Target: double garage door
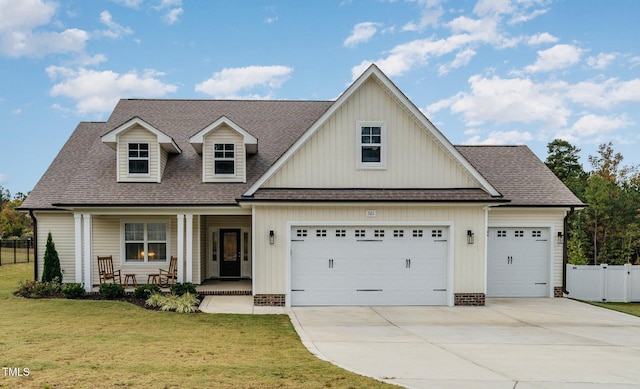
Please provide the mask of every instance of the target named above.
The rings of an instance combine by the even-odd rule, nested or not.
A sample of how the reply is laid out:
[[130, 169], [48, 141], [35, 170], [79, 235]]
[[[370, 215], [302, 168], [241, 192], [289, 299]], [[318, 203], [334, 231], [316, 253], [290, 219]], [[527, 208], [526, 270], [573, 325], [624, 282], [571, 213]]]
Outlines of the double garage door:
[[488, 241], [487, 295], [487, 297], [548, 297], [550, 292], [549, 276], [550, 256], [550, 233], [548, 228], [489, 228]]
[[291, 302], [294, 306], [317, 305], [447, 305], [448, 227], [402, 226], [305, 226], [291, 228]]

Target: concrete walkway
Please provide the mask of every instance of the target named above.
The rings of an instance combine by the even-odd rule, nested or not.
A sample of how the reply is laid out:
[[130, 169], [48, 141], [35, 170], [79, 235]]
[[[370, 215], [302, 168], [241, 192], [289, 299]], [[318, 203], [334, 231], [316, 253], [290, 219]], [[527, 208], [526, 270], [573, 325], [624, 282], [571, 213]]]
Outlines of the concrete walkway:
[[640, 318], [565, 299], [488, 299], [486, 307], [297, 307], [290, 310], [290, 317], [304, 344], [315, 355], [353, 372], [410, 388], [632, 388], [640, 387]]
[[199, 307], [202, 312], [209, 313], [242, 314], [286, 314], [284, 307], [261, 307], [253, 305], [253, 296], [239, 296], [217, 295], [208, 295], [210, 296], [205, 296]]

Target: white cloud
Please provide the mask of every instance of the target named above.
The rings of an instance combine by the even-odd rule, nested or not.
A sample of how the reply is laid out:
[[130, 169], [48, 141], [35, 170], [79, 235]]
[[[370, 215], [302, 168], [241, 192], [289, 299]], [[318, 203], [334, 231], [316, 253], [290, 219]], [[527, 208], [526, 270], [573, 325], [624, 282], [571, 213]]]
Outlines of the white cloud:
[[180, 21], [180, 17], [184, 11], [182, 7], [182, 0], [161, 0], [159, 4], [153, 8], [159, 11], [166, 12], [163, 18], [164, 22], [169, 25], [172, 25]]
[[172, 25], [180, 21], [180, 17], [183, 13], [183, 9], [181, 8], [176, 8], [172, 9], [166, 13], [163, 19], [166, 24], [171, 25]]
[[572, 85], [568, 85], [566, 89], [566, 97], [569, 101], [593, 108], [608, 109], [620, 104], [627, 103], [636, 103], [640, 102], [640, 79], [634, 79], [626, 81], [621, 81], [615, 78], [610, 78], [601, 82], [591, 81], [584, 81]]
[[596, 57], [590, 57], [587, 59], [587, 63], [591, 68], [602, 70], [606, 68], [616, 59], [617, 55], [616, 53], [601, 53]]
[[8, 179], [8, 176], [6, 174], [0, 173], [0, 184], [4, 184], [7, 183]]
[[354, 47], [362, 43], [365, 43], [371, 40], [371, 38], [375, 35], [380, 24], [372, 22], [363, 22], [355, 25], [352, 31], [350, 36], [346, 38], [343, 44], [346, 47]]
[[599, 143], [611, 139], [613, 133], [619, 130], [627, 128], [635, 123], [625, 115], [617, 115], [603, 116], [592, 114], [584, 114], [570, 128], [556, 132], [555, 138], [565, 139], [570, 142], [589, 141], [595, 143]]
[[536, 52], [538, 55], [536, 62], [532, 65], [526, 66], [524, 70], [531, 73], [542, 72], [546, 72], [569, 67], [574, 65], [580, 61], [580, 58], [584, 50], [574, 46], [566, 44], [558, 44], [549, 49]]
[[57, 9], [57, 3], [43, 0], [24, 0], [18, 1], [0, 0], [0, 53], [13, 57], [29, 56], [38, 57], [53, 53], [72, 52], [79, 52], [83, 50], [89, 37], [88, 32], [78, 29], [68, 29], [61, 32], [48, 31], [43, 27], [48, 25]]
[[488, 136], [483, 138], [481, 135], [475, 135], [468, 139], [464, 144], [473, 145], [502, 145], [525, 144], [533, 140], [534, 136], [528, 131], [521, 132], [516, 130], [509, 131], [491, 131]]
[[[289, 79], [293, 69], [285, 66], [273, 65], [275, 66], [251, 66], [239, 68], [226, 68], [216, 73], [210, 78], [196, 85], [195, 90], [217, 98], [238, 98], [240, 93], [257, 88], [265, 88], [269, 90], [280, 88], [284, 82]], [[262, 96], [255, 94], [250, 94], [244, 98], [268, 98], [270, 95]]]
[[440, 18], [444, 13], [443, 9], [440, 5], [442, 1], [440, 0], [417, 0], [417, 3], [422, 6], [421, 17], [418, 22], [410, 22], [404, 25], [402, 28], [403, 31], [420, 31], [424, 30], [427, 26], [437, 26]]
[[144, 0], [110, 0], [118, 4], [122, 5], [126, 7], [135, 9], [139, 9]]
[[467, 65], [476, 54], [476, 51], [472, 49], [465, 49], [465, 50], [458, 52], [454, 60], [447, 64], [439, 66], [439, 74], [442, 75], [447, 73], [453, 69], [461, 67]]
[[76, 69], [55, 66], [51, 66], [46, 69], [48, 76], [55, 80], [62, 79], [59, 83], [55, 84], [50, 91], [51, 96], [64, 96], [75, 101], [75, 109], [78, 114], [101, 113], [112, 110], [118, 99], [125, 97], [153, 98], [162, 97], [177, 90], [175, 85], [165, 83], [158, 79], [163, 73], [152, 70], [147, 70], [140, 74], [134, 71], [122, 74], [111, 71], [99, 71], [82, 68]]
[[112, 39], [118, 39], [125, 35], [133, 34], [133, 31], [130, 27], [126, 27], [119, 24], [114, 21], [111, 14], [106, 10], [100, 13], [100, 20], [104, 25], [108, 27], [108, 30], [104, 30], [99, 32], [98, 34], [106, 37]]
[[551, 34], [544, 32], [546, 33], [535, 34], [537, 35], [530, 36], [526, 43], [529, 45], [537, 45], [549, 43], [554, 43], [558, 41], [558, 38], [551, 35]]

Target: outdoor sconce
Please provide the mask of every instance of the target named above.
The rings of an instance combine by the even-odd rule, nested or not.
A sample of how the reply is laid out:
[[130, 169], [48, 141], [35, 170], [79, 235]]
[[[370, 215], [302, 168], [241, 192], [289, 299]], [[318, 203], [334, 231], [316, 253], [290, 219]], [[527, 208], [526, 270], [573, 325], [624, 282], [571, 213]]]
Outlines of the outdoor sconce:
[[474, 234], [472, 230], [467, 230], [467, 243], [470, 244], [474, 244]]
[[274, 230], [269, 230], [269, 244], [273, 245], [275, 242], [275, 234]]
[[557, 236], [557, 244], [562, 244], [563, 242], [563, 240], [564, 236], [562, 231], [558, 231]]

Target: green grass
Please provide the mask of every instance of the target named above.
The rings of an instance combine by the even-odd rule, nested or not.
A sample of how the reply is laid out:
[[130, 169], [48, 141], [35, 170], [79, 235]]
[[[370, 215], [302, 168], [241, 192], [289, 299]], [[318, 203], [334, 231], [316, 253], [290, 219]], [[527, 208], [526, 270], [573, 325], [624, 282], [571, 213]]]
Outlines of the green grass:
[[29, 377], [5, 377], [0, 369], [0, 388], [95, 388], [110, 387], [143, 388], [359, 388], [392, 387], [374, 380], [356, 375], [315, 358], [302, 345], [287, 315], [242, 315], [186, 314], [152, 311], [122, 302], [54, 299], [50, 300], [25, 299], [12, 296], [19, 279], [30, 279], [32, 264], [0, 266], [0, 367], [27, 367], [30, 371]]
[[23, 263], [28, 261], [33, 262], [33, 249], [29, 249], [29, 251], [25, 248], [16, 248], [15, 253], [13, 248], [5, 247], [1, 247], [0, 250], [1, 250], [0, 257], [1, 265], [19, 263]]
[[590, 302], [590, 304], [609, 309], [640, 317], [640, 303], [618, 303], [614, 302], [610, 303]]

